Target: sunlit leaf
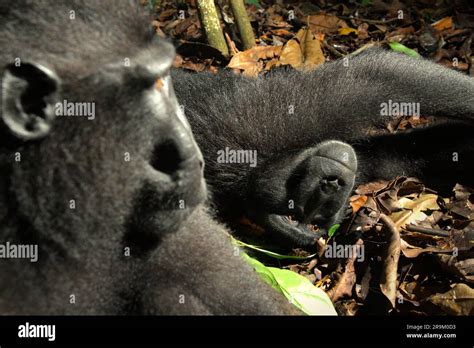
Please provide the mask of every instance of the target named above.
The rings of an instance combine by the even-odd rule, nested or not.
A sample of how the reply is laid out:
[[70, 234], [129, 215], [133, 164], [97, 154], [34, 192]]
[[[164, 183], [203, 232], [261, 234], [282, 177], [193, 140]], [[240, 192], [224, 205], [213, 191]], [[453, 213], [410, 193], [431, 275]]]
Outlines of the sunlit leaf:
[[398, 203], [402, 210], [391, 214], [390, 217], [397, 227], [403, 227], [408, 224], [418, 222], [424, 220], [429, 216], [423, 212], [429, 211], [433, 211], [441, 209], [440, 208], [437, 202], [438, 200], [438, 196], [434, 194], [428, 194], [422, 193], [419, 197], [415, 199], [411, 199], [403, 197], [398, 200]]
[[439, 31], [442, 31], [447, 29], [451, 29], [453, 26], [453, 22], [452, 17], [445, 17], [440, 20], [430, 25], [434, 28]]
[[338, 31], [340, 35], [345, 35], [343, 36], [350, 35], [351, 33], [355, 33], [353, 34], [358, 35], [358, 30], [353, 28], [339, 28]]
[[306, 314], [311, 315], [337, 315], [333, 305], [327, 294], [321, 289], [316, 287], [306, 278], [296, 273], [289, 270], [272, 267], [268, 267], [244, 253], [242, 253], [243, 258], [255, 269], [259, 276], [276, 290], [283, 294], [289, 301]]
[[243, 70], [246, 76], [256, 77], [263, 67], [261, 60], [275, 57], [280, 55], [282, 48], [281, 46], [256, 46], [245, 51], [235, 54], [232, 58], [227, 67], [230, 68], [234, 68]]
[[325, 58], [321, 48], [321, 44], [318, 38], [310, 29], [300, 29], [296, 35], [284, 45], [280, 55], [279, 64], [284, 65], [291, 65], [293, 68], [301, 70], [310, 70], [314, 69], [325, 62]]
[[357, 212], [364, 206], [368, 199], [368, 196], [364, 195], [356, 195], [352, 197], [351, 197], [349, 202], [352, 209], [352, 213], [356, 213]]
[[397, 42], [390, 42], [389, 45], [391, 49], [398, 52], [403, 53], [409, 56], [417, 58], [421, 56], [415, 51]]
[[278, 285], [278, 283], [272, 273], [267, 267], [257, 260], [253, 258], [252, 258], [245, 253], [242, 253], [242, 255], [245, 261], [246, 261], [252, 266], [262, 279], [270, 285], [275, 289], [279, 291], [280, 291], [280, 289]]
[[341, 224], [336, 224], [332, 226], [331, 226], [328, 232], [328, 235], [330, 239], [336, 232], [339, 229], [340, 225]]

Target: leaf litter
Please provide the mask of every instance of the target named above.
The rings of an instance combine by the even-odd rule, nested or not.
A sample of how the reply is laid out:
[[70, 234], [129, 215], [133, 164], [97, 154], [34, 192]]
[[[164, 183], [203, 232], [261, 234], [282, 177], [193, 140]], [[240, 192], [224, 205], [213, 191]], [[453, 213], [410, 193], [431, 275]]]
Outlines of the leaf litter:
[[[340, 315], [389, 314], [427, 315], [431, 314], [474, 315], [474, 190], [457, 184], [450, 197], [443, 197], [414, 178], [399, 177], [390, 182], [383, 181], [367, 183], [358, 187], [349, 202], [351, 213], [331, 237], [317, 241], [318, 251], [316, 255], [300, 250], [284, 255], [256, 246], [239, 244], [244, 250], [263, 255], [283, 270], [302, 276], [308, 282], [299, 282], [304, 289], [309, 285], [326, 293]], [[231, 11], [219, 1], [219, 12], [231, 54], [229, 59], [207, 44], [202, 33], [195, 1], [179, 2], [163, 0], [156, 3], [153, 25], [158, 35], [172, 38], [178, 47], [174, 67], [195, 71], [209, 71], [215, 74], [220, 68], [255, 77], [282, 66], [300, 70], [312, 70], [328, 61], [338, 59], [375, 45], [381, 46], [413, 56], [421, 55], [447, 67], [474, 76], [473, 41], [474, 11], [450, 1], [424, 1], [408, 4], [398, 1], [386, 2], [381, 0], [341, 3], [296, 1], [287, 3], [261, 0], [246, 1], [248, 14], [257, 37], [257, 45], [250, 50], [240, 51], [242, 47]], [[384, 130], [366, 130], [370, 132], [392, 133], [429, 124], [432, 120], [428, 115], [394, 118]], [[353, 255], [341, 258], [324, 256], [333, 242], [363, 248], [363, 260]], [[300, 302], [299, 307], [309, 314], [316, 314], [314, 304], [305, 309]], [[243, 225], [260, 233], [259, 227], [248, 221]], [[291, 297], [283, 282], [279, 286], [281, 292]], [[276, 270], [267, 280], [275, 281]]]

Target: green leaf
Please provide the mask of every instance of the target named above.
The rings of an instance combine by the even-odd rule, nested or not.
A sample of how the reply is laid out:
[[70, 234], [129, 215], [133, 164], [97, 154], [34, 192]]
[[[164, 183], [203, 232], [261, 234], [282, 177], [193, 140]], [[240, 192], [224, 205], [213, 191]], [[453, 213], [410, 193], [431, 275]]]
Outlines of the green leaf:
[[420, 57], [419, 53], [397, 42], [390, 42], [389, 45], [392, 50], [403, 53], [409, 56], [417, 58]]
[[370, 6], [372, 6], [373, 5], [372, 0], [362, 0], [361, 3], [361, 5], [365, 7]]
[[248, 5], [253, 5], [260, 8], [259, 0], [245, 0], [245, 3]]
[[328, 232], [328, 236], [329, 236], [328, 240], [334, 235], [339, 228], [340, 226], [340, 224], [333, 224], [335, 225], [331, 226]]
[[311, 315], [337, 315], [337, 314], [331, 301], [327, 295], [323, 290], [316, 287], [306, 278], [292, 271], [273, 267], [267, 267], [257, 260], [252, 258], [243, 252], [242, 257], [254, 268], [261, 278], [276, 290], [283, 294], [289, 301], [306, 314]]
[[243, 247], [258, 251], [263, 253], [271, 257], [278, 259], [285, 259], [304, 260], [309, 259], [314, 257], [317, 255], [316, 253], [308, 256], [300, 256], [284, 255], [280, 254], [267, 250], [261, 248], [250, 244], [245, 243], [232, 237], [234, 243], [241, 247]]
[[277, 282], [273, 275], [268, 269], [268, 268], [259, 261], [247, 255], [246, 253], [242, 252], [241, 254], [245, 261], [251, 265], [263, 280], [273, 287], [275, 289], [281, 292]]

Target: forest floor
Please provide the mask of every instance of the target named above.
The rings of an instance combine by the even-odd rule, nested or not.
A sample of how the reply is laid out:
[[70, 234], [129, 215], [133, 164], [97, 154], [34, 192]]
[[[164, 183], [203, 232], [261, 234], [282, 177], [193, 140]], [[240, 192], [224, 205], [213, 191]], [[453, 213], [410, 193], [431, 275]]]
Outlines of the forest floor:
[[[433, 314], [474, 315], [474, 190], [458, 184], [453, 189], [451, 197], [443, 197], [414, 178], [399, 177], [390, 182], [368, 183], [357, 188], [350, 200], [352, 214], [339, 228], [332, 240], [324, 239], [317, 256], [301, 250], [293, 250], [300, 260], [276, 258], [274, 264], [298, 273], [329, 295], [339, 314], [346, 315], [377, 314], [391, 314], [428, 315]], [[175, 67], [195, 71], [216, 72], [223, 68], [254, 77], [264, 74], [277, 66], [288, 65], [295, 69], [311, 70], [325, 62], [341, 58], [358, 50], [373, 46], [382, 46], [411, 55], [419, 55], [474, 77], [474, 9], [469, 7], [469, 1], [422, 0], [410, 5], [406, 2], [373, 0], [351, 1], [335, 4], [330, 1], [247, 1], [247, 11], [256, 36], [256, 47], [243, 51], [232, 12], [226, 1], [216, 1], [231, 56], [225, 57], [217, 50], [207, 44], [203, 34], [195, 1], [164, 1], [149, 1], [155, 10], [154, 26], [159, 35], [173, 39], [177, 47]], [[423, 117], [401, 117], [388, 124], [384, 132], [393, 133], [422, 126], [431, 120]], [[342, 252], [341, 257], [328, 257], [327, 252], [334, 241], [342, 244], [362, 246], [365, 258], [359, 261], [357, 252], [349, 258]]]

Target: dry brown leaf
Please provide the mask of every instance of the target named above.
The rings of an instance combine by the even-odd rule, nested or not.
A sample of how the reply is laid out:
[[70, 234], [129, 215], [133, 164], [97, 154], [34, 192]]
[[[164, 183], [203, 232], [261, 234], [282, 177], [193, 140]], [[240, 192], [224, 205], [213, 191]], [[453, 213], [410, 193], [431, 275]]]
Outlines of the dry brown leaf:
[[438, 248], [434, 247], [430, 247], [422, 248], [414, 246], [406, 242], [405, 240], [401, 239], [401, 250], [404, 256], [408, 258], [415, 258], [419, 256], [420, 254], [428, 252], [435, 253], [439, 253], [448, 251]]
[[281, 53], [279, 61], [281, 65], [290, 65], [296, 69], [300, 68], [303, 64], [303, 53], [300, 47], [300, 43], [294, 39], [290, 39], [284, 46]]
[[448, 59], [444, 59], [440, 61], [440, 63], [448, 68], [453, 68], [454, 66], [457, 70], [466, 71], [469, 69], [469, 64], [468, 64], [464, 62], [457, 62], [455, 65], [452, 60]]
[[453, 26], [453, 22], [452, 17], [448, 17], [445, 17], [438, 21], [430, 25], [434, 28], [439, 31], [442, 31], [447, 29], [451, 29]]
[[276, 58], [269, 60], [265, 65], [265, 69], [266, 71], [270, 70], [274, 67], [275, 67], [279, 65], [279, 62], [278, 58]]
[[337, 16], [325, 14], [319, 14], [317, 15], [309, 16], [308, 21], [310, 28], [313, 32], [322, 32], [328, 34], [332, 34], [337, 33], [339, 28], [348, 28], [347, 23], [343, 20], [339, 19]]
[[339, 315], [346, 316], [354, 316], [356, 315], [358, 311], [360, 306], [359, 305], [354, 299], [351, 299], [347, 300], [342, 300], [338, 301], [334, 304]]
[[460, 283], [454, 285], [451, 290], [444, 293], [438, 293], [429, 297], [427, 301], [433, 304], [438, 307], [448, 315], [474, 315], [474, 290], [465, 284]]
[[288, 30], [283, 28], [278, 28], [280, 29], [275, 29], [271, 30], [271, 31], [273, 35], [282, 36], [293, 36], [293, 33]]
[[386, 215], [382, 214], [380, 218], [384, 225], [387, 232], [387, 246], [383, 258], [383, 267], [380, 279], [380, 288], [382, 292], [392, 304], [394, 308], [396, 304], [396, 297], [398, 285], [397, 282], [397, 277], [398, 263], [400, 255], [401, 245], [399, 230]]
[[385, 33], [386, 32], [388, 28], [387, 25], [381, 24], [374, 24], [375, 27], [383, 33]]
[[321, 49], [321, 44], [314, 34], [309, 30], [300, 30], [296, 35], [301, 34], [300, 42], [302, 43], [301, 48], [303, 53], [304, 61], [304, 69], [310, 70], [324, 63], [325, 58]]
[[175, 29], [175, 33], [179, 35], [180, 34], [186, 31], [190, 26], [198, 24], [200, 22], [196, 19], [198, 18], [192, 18], [190, 17], [180, 21], [176, 26]]
[[263, 64], [260, 60], [274, 57], [279, 55], [282, 49], [282, 46], [256, 46], [248, 50], [235, 54], [232, 58], [227, 67], [232, 68], [240, 69], [244, 71], [244, 75], [254, 77], [256, 77], [263, 68]]
[[290, 65], [296, 69], [303, 70], [311, 70], [324, 63], [325, 59], [322, 51], [320, 42], [312, 32], [308, 29], [301, 29], [296, 35], [283, 46], [279, 61], [280, 65]]
[[449, 203], [449, 208], [451, 212], [453, 212], [467, 220], [470, 219], [474, 219], [474, 196], [468, 188], [461, 185], [457, 183], [453, 190], [454, 192], [454, 198], [450, 204]]
[[312, 33], [314, 34], [316, 39], [320, 42], [322, 42], [325, 38], [325, 34], [323, 33]]
[[356, 194], [361, 195], [368, 195], [387, 187], [389, 183], [389, 182], [385, 180], [381, 180], [377, 181], [374, 181], [364, 184], [359, 185], [356, 190]]
[[182, 68], [198, 72], [201, 72], [205, 70], [206, 68], [205, 64], [204, 63], [188, 61], [184, 61], [181, 66]]
[[233, 56], [239, 53], [240, 52], [237, 48], [234, 41], [232, 40], [228, 34], [229, 33], [225, 33], [225, 37], [227, 44], [228, 45], [231, 56]]
[[352, 209], [352, 212], [355, 213], [367, 202], [368, 197], [364, 195], [356, 195], [350, 198], [350, 205]]
[[442, 254], [435, 255], [436, 259], [444, 270], [466, 281], [470, 282], [474, 282], [474, 258], [467, 259], [463, 260], [459, 260], [458, 256]]
[[402, 209], [402, 211], [392, 213], [390, 217], [397, 227], [403, 227], [408, 224], [416, 222], [425, 220], [428, 216], [423, 212], [429, 210], [439, 210], [440, 208], [437, 202], [438, 196], [434, 194], [426, 194], [422, 193], [418, 198], [412, 200], [408, 198], [404, 197], [398, 200], [398, 204]]
[[[343, 272], [333, 272], [332, 276], [334, 277], [335, 281], [332, 287], [326, 292], [333, 302], [345, 296], [351, 296], [352, 290], [356, 282], [356, 278], [355, 267], [354, 263], [358, 253], [354, 252], [351, 257], [346, 260], [345, 266]], [[360, 238], [352, 247], [361, 250], [360, 248], [363, 247], [363, 242]]]
[[399, 28], [389, 33], [385, 36], [385, 40], [392, 41], [396, 41], [398, 42], [409, 36], [414, 34], [415, 30], [413, 26], [408, 26], [410, 27], [405, 27]]
[[368, 30], [369, 26], [367, 23], [363, 23], [359, 25], [357, 29], [358, 35], [357, 33], [359, 41], [360, 40], [364, 40], [368, 38], [369, 36]]
[[424, 211], [427, 210], [439, 210], [439, 206], [437, 202], [438, 196], [435, 194], [426, 194], [422, 193], [417, 199], [410, 199], [405, 197], [399, 198], [399, 204], [401, 208]]
[[272, 27], [281, 28], [291, 28], [292, 26], [288, 23], [286, 21], [284, 17], [280, 15], [274, 14], [273, 14], [268, 17], [267, 18], [265, 25]]

